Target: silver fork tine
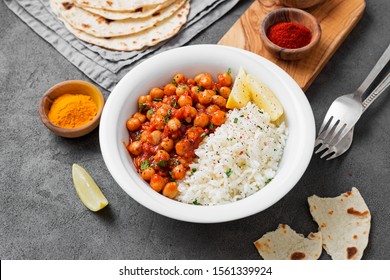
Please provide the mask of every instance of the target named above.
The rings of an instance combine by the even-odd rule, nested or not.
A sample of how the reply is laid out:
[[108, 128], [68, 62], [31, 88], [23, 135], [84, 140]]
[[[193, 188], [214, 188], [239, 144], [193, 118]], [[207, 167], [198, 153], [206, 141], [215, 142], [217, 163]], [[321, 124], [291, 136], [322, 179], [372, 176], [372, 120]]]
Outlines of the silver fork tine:
[[334, 147], [330, 147], [328, 150], [323, 153], [320, 157], [321, 159], [333, 153], [335, 153]]

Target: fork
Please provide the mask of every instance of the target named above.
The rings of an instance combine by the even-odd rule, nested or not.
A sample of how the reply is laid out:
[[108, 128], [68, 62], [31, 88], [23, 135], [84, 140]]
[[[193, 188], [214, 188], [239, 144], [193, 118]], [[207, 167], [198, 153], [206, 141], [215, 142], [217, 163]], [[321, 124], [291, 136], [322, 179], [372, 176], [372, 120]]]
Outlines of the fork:
[[[335, 158], [343, 154], [349, 149], [353, 141], [354, 125], [348, 132], [336, 145], [332, 146], [326, 151], [322, 154], [320, 158], [323, 158], [333, 153], [334, 154], [325, 160], [330, 160]], [[389, 87], [390, 83], [390, 72], [375, 89], [371, 93], [371, 94], [366, 97], [362, 104], [363, 109], [362, 110], [362, 115], [368, 107]], [[326, 149], [320, 149], [315, 152], [317, 154]]]
[[320, 152], [337, 144], [351, 129], [359, 119], [363, 111], [362, 102], [362, 96], [375, 79], [380, 73], [390, 60], [390, 45], [389, 45], [367, 77], [356, 91], [352, 93], [338, 97], [331, 105], [320, 128], [318, 136], [315, 143], [315, 146], [322, 144], [316, 152], [316, 153]]

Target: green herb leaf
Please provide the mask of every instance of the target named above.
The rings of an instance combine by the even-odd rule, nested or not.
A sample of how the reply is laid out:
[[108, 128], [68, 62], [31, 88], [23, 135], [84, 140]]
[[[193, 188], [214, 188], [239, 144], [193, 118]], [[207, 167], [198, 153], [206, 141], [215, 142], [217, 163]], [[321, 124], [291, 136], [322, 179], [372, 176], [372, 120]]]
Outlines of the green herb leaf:
[[144, 160], [146, 161], [142, 162], [141, 166], [141, 170], [143, 170], [149, 167], [149, 160]]
[[230, 67], [229, 69], [228, 67], [227, 74], [231, 75], [232, 71]]
[[147, 111], [147, 114], [152, 115], [154, 114], [154, 110], [155, 109], [151, 108]]
[[210, 122], [208, 126], [209, 131], [210, 130], [213, 130], [214, 128], [214, 127], [213, 123]]
[[139, 106], [139, 112], [142, 112], [145, 108], [147, 104], [148, 103], [140, 103]]
[[193, 202], [194, 205], [200, 205], [200, 202], [199, 204], [196, 198]]
[[141, 137], [141, 134], [139, 130], [138, 132], [137, 130], [135, 139], [138, 141]]
[[191, 173], [192, 176], [197, 170], [196, 168], [192, 168]]
[[234, 123], [237, 123], [238, 122], [238, 118], [234, 118]]
[[164, 122], [166, 123], [171, 119], [169, 118], [171, 117], [167, 116], [165, 117], [164, 118]]
[[263, 110], [262, 112], [259, 108], [258, 112], [261, 114], [263, 114]]
[[173, 83], [176, 87], [177, 85], [177, 83], [175, 79], [172, 79], [172, 85]]
[[161, 167], [166, 167], [167, 163], [166, 161], [159, 161], [158, 163], [157, 161], [157, 165]]
[[160, 102], [164, 99], [161, 98], [154, 98], [153, 101]]
[[266, 183], [264, 184], [267, 184], [271, 182], [272, 180], [272, 178], [270, 178], [264, 182]]
[[177, 99], [176, 98], [172, 98], [170, 104], [172, 107], [176, 108], [177, 106]]
[[197, 92], [202, 91], [204, 91], [204, 88], [202, 86], [198, 86]]
[[204, 137], [207, 136], [207, 133], [205, 132], [201, 134], [200, 137]]
[[231, 168], [226, 172], [224, 173], [228, 176], [226, 177], [230, 177], [232, 173], [232, 169]]

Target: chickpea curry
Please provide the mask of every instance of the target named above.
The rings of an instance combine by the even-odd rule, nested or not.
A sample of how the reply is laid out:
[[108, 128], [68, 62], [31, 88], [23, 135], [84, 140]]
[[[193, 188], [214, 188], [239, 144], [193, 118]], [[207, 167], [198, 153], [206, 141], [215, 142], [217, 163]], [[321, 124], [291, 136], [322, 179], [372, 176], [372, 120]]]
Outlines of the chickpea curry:
[[194, 151], [206, 136], [211, 133], [226, 121], [226, 103], [231, 91], [233, 80], [229, 71], [218, 74], [216, 82], [210, 73], [201, 73], [192, 78], [188, 78], [180, 73], [176, 74], [170, 83], [161, 88], [152, 88], [147, 95], [140, 96], [138, 100], [138, 111], [126, 123], [130, 136], [129, 143], [127, 149], [132, 157], [136, 168], [144, 180], [150, 183], [151, 188], [169, 198], [174, 198], [178, 192], [176, 180], [183, 179], [193, 160], [196, 156]]

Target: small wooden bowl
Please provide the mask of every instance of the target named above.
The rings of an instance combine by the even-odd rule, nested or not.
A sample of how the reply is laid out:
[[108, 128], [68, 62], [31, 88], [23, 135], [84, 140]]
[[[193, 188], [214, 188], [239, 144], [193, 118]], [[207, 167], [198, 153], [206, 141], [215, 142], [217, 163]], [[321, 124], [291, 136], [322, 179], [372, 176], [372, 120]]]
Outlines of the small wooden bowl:
[[296, 8], [305, 9], [313, 7], [322, 3], [326, 1], [327, 0], [278, 0], [278, 4], [281, 5]]
[[[68, 138], [74, 138], [83, 136], [91, 132], [98, 126], [103, 108], [104, 104], [104, 97], [100, 90], [94, 85], [88, 82], [79, 80], [68, 80], [55, 85], [49, 89], [46, 92], [41, 99], [39, 106], [39, 113], [42, 121], [45, 126], [57, 135]], [[56, 98], [66, 93], [90, 95], [97, 106], [97, 113], [95, 117], [88, 123], [82, 126], [75, 128], [65, 128], [59, 127], [50, 122], [48, 118], [48, 114], [51, 106]]]
[[[268, 14], [263, 20], [260, 29], [260, 36], [266, 49], [272, 54], [278, 58], [284, 60], [299, 60], [307, 56], [315, 49], [319, 42], [321, 37], [321, 28], [314, 16], [309, 13], [299, 9], [293, 8], [282, 8], [273, 11]], [[311, 31], [312, 35], [311, 42], [307, 45], [301, 48], [293, 49], [287, 49], [279, 46], [270, 41], [267, 35], [267, 31], [270, 26], [281, 22], [294, 22], [302, 25], [307, 27]]]

